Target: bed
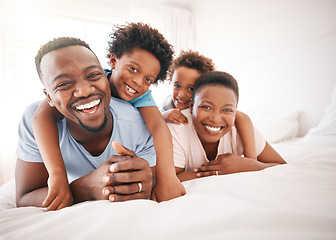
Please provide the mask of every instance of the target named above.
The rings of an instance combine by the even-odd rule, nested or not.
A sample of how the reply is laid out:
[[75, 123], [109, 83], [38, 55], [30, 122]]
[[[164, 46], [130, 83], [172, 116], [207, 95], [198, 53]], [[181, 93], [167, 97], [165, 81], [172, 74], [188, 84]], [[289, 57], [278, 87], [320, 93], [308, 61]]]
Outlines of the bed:
[[288, 164], [277, 166], [260, 171], [208, 177], [184, 182], [187, 194], [183, 197], [160, 203], [149, 200], [136, 200], [119, 203], [112, 203], [108, 201], [88, 201], [54, 212], [47, 212], [42, 208], [33, 207], [15, 208], [15, 200], [14, 179], [0, 187], [0, 239], [164, 239], [273, 239], [336, 240], [336, 88], [330, 104], [326, 109], [325, 115], [319, 124], [313, 128], [303, 137], [298, 137], [293, 134], [296, 130], [296, 112], [282, 117], [276, 116], [276, 124], [271, 117], [261, 116], [253, 117], [275, 149], [281, 154]]

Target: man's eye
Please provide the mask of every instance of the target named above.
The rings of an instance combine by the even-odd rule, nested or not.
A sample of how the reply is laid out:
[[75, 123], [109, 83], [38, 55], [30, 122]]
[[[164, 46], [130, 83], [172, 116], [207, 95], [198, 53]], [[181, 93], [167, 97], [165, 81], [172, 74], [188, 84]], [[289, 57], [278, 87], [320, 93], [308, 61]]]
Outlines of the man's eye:
[[59, 84], [58, 84], [55, 89], [56, 90], [60, 90], [68, 88], [71, 84], [73, 82], [63, 82]]
[[99, 78], [103, 75], [100, 73], [93, 73], [89, 75], [88, 78], [92, 80], [96, 80], [101, 79]]

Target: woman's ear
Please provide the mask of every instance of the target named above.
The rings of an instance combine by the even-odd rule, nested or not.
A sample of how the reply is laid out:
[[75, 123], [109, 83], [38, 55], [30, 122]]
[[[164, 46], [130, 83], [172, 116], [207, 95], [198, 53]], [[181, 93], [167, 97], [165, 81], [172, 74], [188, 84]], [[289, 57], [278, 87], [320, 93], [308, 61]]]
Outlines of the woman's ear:
[[115, 55], [111, 55], [110, 58], [109, 63], [112, 69], [114, 69], [116, 65], [118, 60], [116, 56]]
[[45, 88], [44, 87], [43, 91], [50, 106], [53, 107], [54, 107], [54, 104], [51, 98], [50, 97], [50, 96]]
[[190, 113], [192, 114], [193, 109], [194, 105], [193, 101], [191, 100], [189, 105]]

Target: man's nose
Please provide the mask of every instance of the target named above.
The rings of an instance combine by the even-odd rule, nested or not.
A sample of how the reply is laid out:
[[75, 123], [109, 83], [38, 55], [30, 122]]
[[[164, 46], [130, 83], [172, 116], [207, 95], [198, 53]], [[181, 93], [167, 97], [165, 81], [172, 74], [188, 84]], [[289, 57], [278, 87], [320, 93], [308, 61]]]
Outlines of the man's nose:
[[80, 80], [76, 85], [76, 89], [74, 93], [74, 96], [77, 97], [86, 97], [90, 95], [90, 94], [94, 92], [95, 88], [89, 82], [85, 80]]

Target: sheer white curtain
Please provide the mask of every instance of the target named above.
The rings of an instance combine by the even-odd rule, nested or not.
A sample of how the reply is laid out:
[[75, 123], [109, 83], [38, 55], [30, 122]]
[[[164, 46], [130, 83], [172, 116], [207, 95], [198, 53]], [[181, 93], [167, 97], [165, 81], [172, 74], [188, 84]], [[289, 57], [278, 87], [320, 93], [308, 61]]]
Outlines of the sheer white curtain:
[[[182, 49], [193, 48], [194, 27], [192, 14], [190, 11], [146, 2], [137, 1], [133, 3], [116, 0], [102, 0], [98, 1], [80, 0], [67, 1], [63, 0], [56, 1], [48, 0], [0, 0], [0, 100], [2, 104], [0, 120], [0, 185], [13, 177], [16, 158], [15, 152], [17, 143], [17, 126], [24, 110], [30, 103], [43, 99], [42, 86], [35, 71], [34, 58], [40, 46], [55, 37], [64, 36], [71, 36], [78, 37], [88, 42], [99, 58], [104, 67], [108, 67], [105, 52], [110, 32], [114, 24], [122, 24], [126, 22], [141, 21], [148, 23], [159, 30], [175, 48], [176, 54]], [[166, 86], [161, 86], [153, 89], [154, 97], [166, 94]]]

